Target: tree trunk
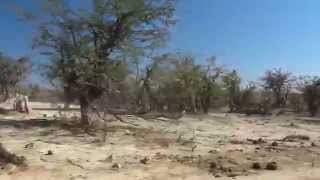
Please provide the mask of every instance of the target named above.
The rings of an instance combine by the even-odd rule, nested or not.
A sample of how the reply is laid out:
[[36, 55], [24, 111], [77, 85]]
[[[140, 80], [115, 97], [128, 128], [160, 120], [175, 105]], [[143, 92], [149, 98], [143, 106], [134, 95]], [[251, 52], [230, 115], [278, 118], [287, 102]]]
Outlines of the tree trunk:
[[81, 124], [84, 125], [89, 125], [89, 118], [88, 114], [89, 110], [89, 103], [87, 99], [88, 98], [82, 97], [80, 97], [79, 101], [80, 105], [81, 119]]
[[201, 99], [201, 103], [204, 115], [205, 114], [207, 114], [209, 110], [210, 106], [210, 97], [204, 97]]
[[196, 98], [194, 94], [191, 94], [190, 96], [191, 104], [191, 109], [192, 107], [191, 111], [194, 113], [197, 113], [196, 100]]

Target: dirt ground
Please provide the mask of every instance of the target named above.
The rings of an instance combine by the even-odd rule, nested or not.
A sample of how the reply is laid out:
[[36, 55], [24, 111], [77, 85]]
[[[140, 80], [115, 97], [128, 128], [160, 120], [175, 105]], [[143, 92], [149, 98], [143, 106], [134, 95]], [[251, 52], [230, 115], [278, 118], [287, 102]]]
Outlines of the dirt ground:
[[[279, 116], [248, 116], [236, 114], [212, 113], [208, 115], [196, 116], [187, 115], [177, 120], [171, 120], [163, 118], [145, 120], [134, 116], [121, 116], [127, 121], [135, 124], [135, 126], [119, 122], [108, 123], [106, 132], [100, 130], [85, 132], [79, 128], [72, 128], [56, 118], [62, 115], [56, 111], [40, 110], [34, 110], [31, 115], [12, 113], [0, 116], [0, 141], [9, 151], [25, 157], [29, 167], [16, 167], [10, 164], [2, 167], [0, 171], [0, 180], [105, 180], [192, 180], [217, 179], [226, 180], [230, 179], [249, 180], [320, 180], [320, 119], [315, 119], [287, 114]], [[96, 127], [105, 127], [103, 122], [95, 122]], [[68, 116], [76, 116], [78, 111], [68, 112]]]

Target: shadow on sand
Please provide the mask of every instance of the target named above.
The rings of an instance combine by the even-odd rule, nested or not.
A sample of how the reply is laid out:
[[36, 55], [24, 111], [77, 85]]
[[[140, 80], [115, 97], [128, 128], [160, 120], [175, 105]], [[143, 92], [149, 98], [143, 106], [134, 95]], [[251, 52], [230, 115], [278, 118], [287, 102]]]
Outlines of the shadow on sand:
[[0, 120], [0, 128], [3, 127], [10, 127], [26, 129], [27, 128], [37, 127], [44, 128], [52, 126], [61, 126], [61, 121], [55, 120], [37, 119], [32, 119], [28, 120]]

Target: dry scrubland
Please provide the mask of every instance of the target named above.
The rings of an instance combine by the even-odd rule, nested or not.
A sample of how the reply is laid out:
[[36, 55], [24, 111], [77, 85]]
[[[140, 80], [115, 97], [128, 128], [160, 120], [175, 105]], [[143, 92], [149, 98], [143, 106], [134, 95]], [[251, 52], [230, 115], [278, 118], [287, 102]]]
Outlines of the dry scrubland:
[[[34, 30], [32, 34], [32, 55], [23, 57], [15, 53], [13, 58], [0, 52], [0, 102], [8, 102], [0, 105], [0, 180], [44, 180], [109, 179], [113, 180], [130, 179], [136, 180], [199, 179], [238, 179], [267, 180], [273, 179], [308, 180], [320, 180], [319, 161], [320, 136], [318, 128], [320, 119], [303, 116], [302, 112], [317, 116], [320, 102], [320, 77], [306, 76], [297, 76], [280, 68], [268, 70], [255, 82], [244, 82], [237, 71], [217, 62], [216, 56], [201, 60], [190, 54], [176, 51], [168, 52], [164, 45], [170, 36], [172, 27], [180, 20], [176, 15], [179, 6], [175, 0], [89, 0], [84, 7], [62, 0], [35, 1], [32, 6], [14, 5], [18, 20]], [[67, 110], [62, 109], [63, 104], [56, 105], [42, 102], [56, 102], [79, 103], [79, 107], [71, 107]], [[97, 116], [103, 112], [123, 114], [107, 117], [107, 123]], [[228, 106], [229, 113], [207, 113]], [[47, 83], [33, 84], [33, 79], [48, 79]], [[208, 115], [184, 115], [180, 117], [185, 112], [201, 112]], [[47, 57], [43, 63], [36, 63], [35, 58], [39, 52], [40, 58]], [[27, 115], [16, 112], [29, 112], [28, 100], [37, 102], [30, 102], [33, 111]], [[150, 116], [149, 112], [157, 112], [165, 117]], [[279, 109], [289, 109], [294, 113], [280, 113]], [[278, 115], [261, 116], [273, 112]], [[245, 116], [240, 113], [261, 115]], [[12, 107], [15, 112], [4, 110]], [[128, 115], [128, 111], [135, 115]], [[169, 116], [175, 119], [164, 118]]]
[[[108, 123], [106, 142], [102, 141], [104, 132], [97, 130], [88, 134], [79, 128], [69, 126], [54, 118], [55, 111], [44, 111], [34, 110], [31, 115], [12, 113], [1, 115], [0, 127], [1, 131], [0, 140], [4, 147], [13, 153], [26, 158], [27, 167], [16, 167], [12, 164], [4, 165], [0, 172], [0, 179], [7, 180], [41, 180], [45, 179], [74, 180], [90, 179], [94, 180], [105, 179], [113, 180], [130, 179], [148, 179], [152, 180], [175, 179], [200, 179], [230, 179], [267, 180], [271, 179], [306, 180], [315, 180], [320, 179], [320, 139], [319, 120], [287, 114], [276, 116], [247, 116], [236, 114], [228, 114], [218, 113], [201, 116], [193, 116], [187, 115], [177, 120], [170, 120], [165, 118], [149, 119], [145, 120], [134, 116], [121, 116], [127, 121], [133, 123], [137, 126], [116, 122]], [[96, 122], [96, 127], [102, 127], [102, 122]], [[76, 111], [67, 114], [77, 115]], [[47, 117], [43, 118], [44, 113]]]

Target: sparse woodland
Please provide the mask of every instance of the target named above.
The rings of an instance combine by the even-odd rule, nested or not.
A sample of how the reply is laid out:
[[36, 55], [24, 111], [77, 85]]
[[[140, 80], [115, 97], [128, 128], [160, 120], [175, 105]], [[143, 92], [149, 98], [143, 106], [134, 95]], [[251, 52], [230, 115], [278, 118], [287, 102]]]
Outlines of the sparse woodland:
[[[175, 25], [175, 2], [171, 0], [154, 1], [150, 0], [139, 0], [134, 2], [126, 0], [112, 0], [108, 1], [96, 0], [91, 0], [91, 8], [79, 10], [62, 0], [40, 2], [41, 16], [35, 12], [23, 11], [19, 12], [19, 16], [37, 27], [36, 37], [33, 44], [41, 53], [49, 58], [49, 64], [40, 67], [54, 89], [49, 92], [55, 95], [67, 105], [71, 103], [79, 103], [81, 108], [81, 122], [86, 126], [89, 122], [89, 115], [93, 107], [100, 110], [104, 109], [119, 109], [138, 114], [153, 112], [177, 113], [181, 112], [196, 113], [207, 113], [211, 110], [228, 107], [230, 112], [269, 114], [273, 108], [288, 108], [297, 112], [309, 111], [312, 116], [317, 114], [320, 99], [319, 78], [301, 77], [297, 78], [290, 73], [279, 69], [269, 70], [255, 82], [248, 83], [240, 78], [240, 73], [225, 66], [214, 57], [204, 60], [185, 53], [160, 53], [156, 51], [162, 48], [170, 32], [170, 28]], [[40, 94], [41, 90], [37, 85], [18, 85], [29, 74], [26, 65], [28, 60], [24, 58], [17, 60], [2, 55], [0, 66], [5, 69], [0, 78], [2, 96], [4, 100], [19, 90], [33, 98]]]
[[[33, 31], [30, 56], [20, 57], [0, 53], [0, 180], [41, 178], [70, 180], [81, 179], [189, 179], [236, 178], [240, 180], [255, 179], [282, 179], [303, 180], [320, 179], [320, 137], [319, 133], [320, 77], [296, 75], [278, 67], [267, 69], [252, 81], [245, 79], [242, 72], [227, 65], [212, 52], [212, 56], [199, 58], [190, 52], [175, 52], [168, 50], [166, 44], [174, 27], [178, 21], [176, 0], [84, 0], [77, 4], [70, 0], [34, 0], [32, 8], [27, 6], [15, 8], [16, 17]], [[38, 83], [39, 78], [46, 82]], [[278, 169], [278, 173], [270, 173]], [[35, 61], [42, 58], [43, 62]]]

